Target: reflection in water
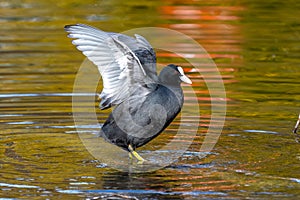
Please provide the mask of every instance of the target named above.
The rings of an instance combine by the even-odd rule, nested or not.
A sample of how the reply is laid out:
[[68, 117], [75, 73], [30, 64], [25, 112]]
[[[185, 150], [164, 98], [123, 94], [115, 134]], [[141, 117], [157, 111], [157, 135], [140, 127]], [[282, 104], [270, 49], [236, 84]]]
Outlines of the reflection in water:
[[[62, 2], [52, 1], [17, 0], [7, 1], [0, 1], [1, 22], [0, 35], [0, 89], [0, 153], [0, 197], [5, 198], [47, 198], [56, 197], [68, 199], [119, 199], [240, 199], [291, 198], [296, 199], [300, 196], [299, 165], [300, 158], [299, 144], [295, 142], [291, 131], [299, 105], [299, 16], [295, 15], [299, 7], [298, 3], [286, 1], [244, 1], [240, 2], [224, 1], [121, 1], [115, 0], [102, 2], [91, 0], [86, 1], [66, 0]], [[148, 26], [171, 28], [193, 37], [207, 50], [217, 65], [226, 86], [228, 111], [226, 125], [219, 141], [213, 152], [203, 159], [198, 159], [199, 149], [211, 118], [210, 107], [212, 99], [201, 76], [196, 74], [186, 60], [170, 52], [158, 51], [159, 64], [173, 63], [181, 64], [195, 82], [193, 86], [200, 104], [201, 120], [201, 127], [194, 142], [178, 161], [167, 167], [151, 173], [135, 174], [117, 172], [96, 160], [87, 152], [76, 133], [72, 113], [72, 92], [75, 75], [84, 57], [72, 47], [63, 30], [64, 25], [78, 22], [90, 24], [108, 31], [119, 32], [133, 28]], [[151, 151], [163, 145], [176, 132], [179, 122], [175, 121], [163, 137], [158, 138], [144, 150]], [[190, 45], [175, 42], [168, 45], [183, 51], [185, 56], [203, 58]], [[107, 112], [97, 111], [99, 121], [103, 122], [107, 116]], [[186, 106], [192, 109], [191, 97], [187, 92]], [[97, 128], [87, 125], [79, 128], [85, 132]], [[185, 124], [191, 125], [195, 120], [191, 117]], [[208, 79], [213, 83], [216, 77], [212, 76]], [[82, 107], [86, 107], [86, 102], [81, 102]], [[85, 96], [95, 94], [75, 94]], [[196, 63], [203, 66], [208, 63]]]
[[[168, 19], [169, 23], [161, 25], [164, 27], [177, 30], [193, 38], [209, 52], [209, 56], [214, 60], [218, 67], [219, 72], [222, 74], [223, 83], [227, 84], [236, 82], [233, 76], [234, 72], [241, 63], [241, 57], [238, 53], [241, 49], [240, 44], [242, 39], [240, 35], [239, 27], [231, 22], [240, 20], [236, 12], [242, 10], [242, 7], [236, 6], [202, 6], [190, 4], [192, 2], [184, 2], [188, 5], [175, 5], [161, 6], [159, 10], [162, 14], [163, 19]], [[186, 43], [175, 42], [171, 44], [174, 48], [184, 52], [185, 57], [190, 58], [197, 58], [202, 59], [202, 62], [192, 63], [201, 68], [201, 74], [195, 73], [193, 66], [184, 60], [177, 63], [175, 63], [185, 67], [185, 68], [193, 78], [193, 90], [196, 92], [201, 112], [201, 125], [200, 134], [202, 135], [209, 132], [206, 129], [210, 123], [215, 124], [212, 126], [217, 127], [219, 122], [223, 119], [213, 119], [211, 111], [213, 101], [220, 102], [225, 99], [230, 106], [231, 98], [220, 99], [212, 94], [211, 91], [217, 88], [209, 88], [208, 82], [213, 83], [218, 83], [218, 78], [213, 72], [213, 66], [209, 63], [205, 62], [205, 55]], [[173, 58], [173, 60], [178, 59], [178, 54], [167, 52], [159, 52], [158, 55], [161, 59], [168, 59]], [[189, 103], [189, 97], [186, 97], [184, 104], [192, 109], [195, 105]], [[201, 138], [197, 137], [194, 148], [202, 143]], [[186, 91], [188, 94], [190, 91]]]

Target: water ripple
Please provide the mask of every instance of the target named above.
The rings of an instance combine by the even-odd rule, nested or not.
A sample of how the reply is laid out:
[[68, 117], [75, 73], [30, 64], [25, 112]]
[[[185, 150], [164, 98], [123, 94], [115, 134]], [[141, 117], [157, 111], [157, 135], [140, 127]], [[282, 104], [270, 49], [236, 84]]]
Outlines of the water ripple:
[[37, 189], [41, 188], [39, 186], [27, 185], [15, 184], [1, 183], [0, 182], [0, 186], [3, 187], [19, 188], [28, 188], [29, 189], [30, 188]]
[[112, 190], [114, 189], [108, 190], [65, 190], [57, 189], [56, 191], [60, 193], [69, 194], [79, 194], [86, 193], [109, 194], [127, 194], [132, 195], [137, 194], [152, 195], [150, 194], [167, 195], [176, 195], [193, 196], [208, 195], [227, 196], [227, 194], [222, 192], [214, 191], [190, 191], [174, 192], [170, 192], [151, 190]]

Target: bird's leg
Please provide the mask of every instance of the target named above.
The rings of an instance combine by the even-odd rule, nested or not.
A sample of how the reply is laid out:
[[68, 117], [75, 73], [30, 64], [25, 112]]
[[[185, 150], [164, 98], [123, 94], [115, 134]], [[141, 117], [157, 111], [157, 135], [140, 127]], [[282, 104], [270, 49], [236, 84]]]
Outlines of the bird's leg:
[[141, 163], [145, 161], [145, 159], [144, 159], [135, 151], [134, 150], [130, 144], [128, 147], [128, 148], [130, 152], [130, 158], [132, 158], [132, 156], [136, 158], [140, 163], [141, 161]]
[[294, 129], [293, 132], [295, 135], [297, 132], [297, 130], [299, 126], [300, 122], [300, 113], [299, 116], [298, 121], [297, 121]]
[[298, 143], [300, 143], [300, 134], [297, 133], [297, 130], [300, 124], [300, 115], [299, 113], [299, 117], [297, 121], [294, 129], [293, 132], [295, 136], [295, 141]]

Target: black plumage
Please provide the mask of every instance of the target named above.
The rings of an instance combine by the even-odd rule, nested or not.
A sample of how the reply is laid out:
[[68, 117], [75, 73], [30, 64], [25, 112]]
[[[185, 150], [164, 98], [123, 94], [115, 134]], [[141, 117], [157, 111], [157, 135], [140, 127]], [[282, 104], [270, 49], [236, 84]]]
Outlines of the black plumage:
[[185, 82], [191, 84], [190, 79], [185, 75], [181, 67], [171, 64], [163, 68], [158, 77], [156, 71], [156, 57], [153, 49], [146, 39], [136, 34], [134, 38], [122, 34], [105, 32], [89, 26], [81, 24], [65, 26], [65, 30], [69, 33], [68, 37], [76, 39], [71, 42], [97, 66], [102, 77], [103, 81], [103, 89], [100, 95], [101, 100], [100, 109], [106, 109], [114, 105], [115, 107], [102, 127], [100, 135], [108, 141], [128, 151], [139, 160], [143, 160], [135, 151], [135, 149], [146, 144], [161, 133], [174, 119], [180, 111], [183, 104], [183, 92], [180, 83]]

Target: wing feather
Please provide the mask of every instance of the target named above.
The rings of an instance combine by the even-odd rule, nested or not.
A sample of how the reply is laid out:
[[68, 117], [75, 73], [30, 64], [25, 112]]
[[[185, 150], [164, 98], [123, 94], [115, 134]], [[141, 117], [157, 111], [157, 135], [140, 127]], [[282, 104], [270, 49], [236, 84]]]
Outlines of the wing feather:
[[[157, 79], [156, 68], [156, 59], [155, 54], [151, 46], [146, 39], [139, 35], [135, 35], [135, 38], [130, 37], [122, 34], [105, 32], [90, 26], [82, 24], [76, 24], [74, 25], [69, 25], [65, 26], [65, 30], [69, 33], [68, 37], [75, 39], [71, 42], [90, 60], [97, 66], [103, 80], [103, 89], [100, 95], [101, 101], [100, 108], [105, 109], [120, 103], [129, 97], [137, 88], [144, 87], [143, 92], [146, 95], [151, 92], [150, 87], [146, 87], [146, 85], [156, 83]], [[140, 58], [147, 57], [151, 63], [145, 63], [144, 59], [142, 64]]]

